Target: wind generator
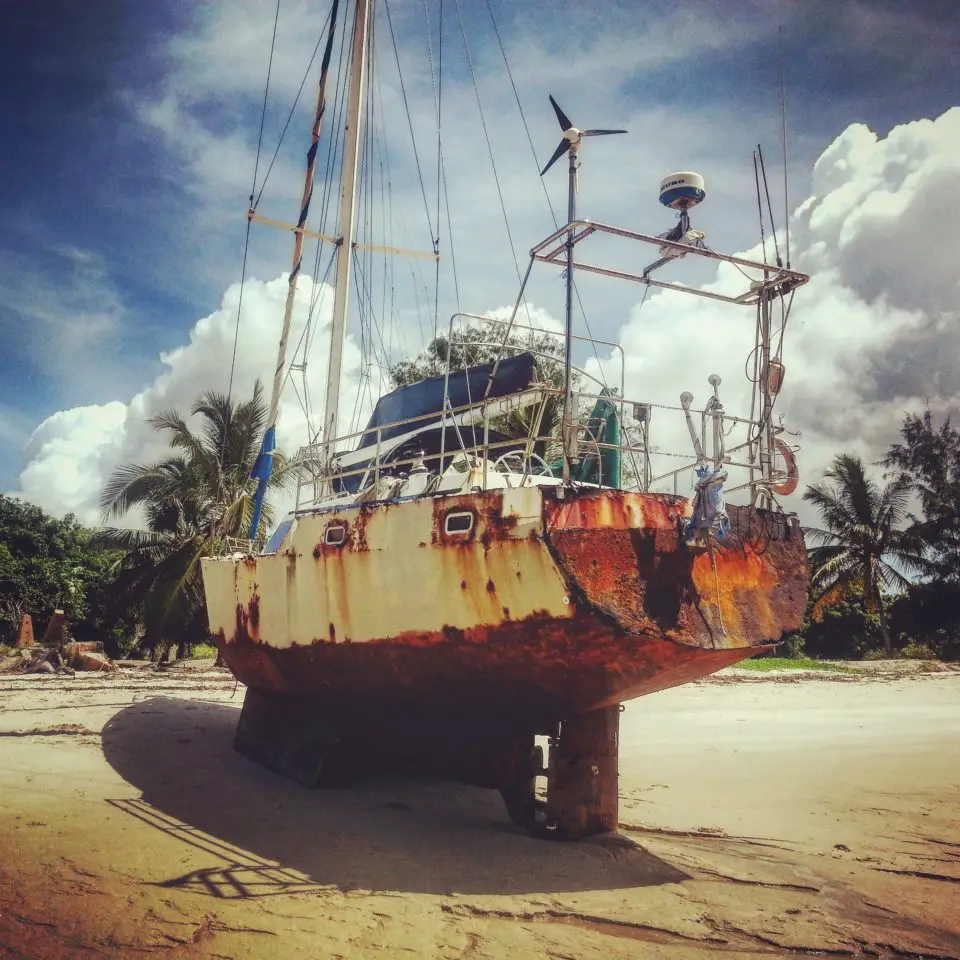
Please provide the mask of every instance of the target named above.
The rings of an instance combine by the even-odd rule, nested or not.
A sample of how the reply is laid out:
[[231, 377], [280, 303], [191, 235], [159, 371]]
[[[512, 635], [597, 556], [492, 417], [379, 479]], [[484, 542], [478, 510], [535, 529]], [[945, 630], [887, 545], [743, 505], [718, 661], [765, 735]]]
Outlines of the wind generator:
[[[575, 429], [573, 411], [572, 382], [572, 358], [571, 353], [573, 333], [572, 327], [574, 256], [574, 248], [578, 238], [575, 234], [576, 210], [576, 199], [578, 184], [579, 152], [585, 137], [612, 135], [628, 133], [623, 129], [599, 129], [581, 130], [574, 126], [551, 94], [549, 98], [563, 133], [563, 137], [550, 159], [541, 171], [541, 178], [565, 152], [569, 156], [568, 189], [568, 220], [566, 232], [566, 285], [564, 379], [563, 429], [565, 447], [570, 447]], [[569, 482], [569, 457], [563, 457], [563, 479], [565, 483]]]

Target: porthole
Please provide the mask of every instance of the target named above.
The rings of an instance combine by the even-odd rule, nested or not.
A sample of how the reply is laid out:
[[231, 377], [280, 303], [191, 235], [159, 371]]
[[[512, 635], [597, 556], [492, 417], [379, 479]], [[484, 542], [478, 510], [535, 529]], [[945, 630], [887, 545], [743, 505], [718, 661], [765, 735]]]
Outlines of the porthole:
[[472, 531], [474, 522], [474, 514], [469, 511], [450, 511], [445, 515], [444, 524], [444, 531], [446, 535], [457, 536], [462, 536], [467, 535]]
[[347, 534], [347, 525], [343, 522], [339, 522], [335, 521], [327, 525], [325, 532], [325, 544], [332, 546], [341, 546], [346, 542]]

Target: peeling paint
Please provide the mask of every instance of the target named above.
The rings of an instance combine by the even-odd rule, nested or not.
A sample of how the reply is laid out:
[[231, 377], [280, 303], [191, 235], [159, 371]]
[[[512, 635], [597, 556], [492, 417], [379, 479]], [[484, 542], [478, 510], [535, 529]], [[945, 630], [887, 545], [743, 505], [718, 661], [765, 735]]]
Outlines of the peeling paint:
[[[531, 487], [361, 506], [299, 518], [286, 555], [203, 562], [211, 626], [233, 671], [247, 685], [300, 692], [319, 691], [346, 710], [359, 699], [420, 710], [525, 711], [538, 725], [701, 677], [779, 641], [783, 632], [800, 626], [809, 576], [803, 539], [795, 520], [731, 506], [731, 536], [711, 553], [687, 549], [678, 530], [691, 505], [681, 497], [599, 490], [558, 501], [552, 489]], [[445, 518], [450, 511], [469, 511], [475, 517], [469, 533], [445, 534]], [[333, 521], [349, 526], [343, 546], [325, 545], [324, 528]]]

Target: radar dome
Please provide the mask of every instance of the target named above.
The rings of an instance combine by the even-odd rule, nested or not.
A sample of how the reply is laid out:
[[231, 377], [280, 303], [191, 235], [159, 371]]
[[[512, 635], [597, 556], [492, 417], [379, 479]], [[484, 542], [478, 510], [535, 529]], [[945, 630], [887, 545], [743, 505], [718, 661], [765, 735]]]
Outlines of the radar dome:
[[662, 180], [660, 187], [660, 202], [664, 205], [673, 209], [687, 209], [699, 203], [705, 198], [704, 181], [703, 177], [694, 172], [687, 171], [670, 174]]

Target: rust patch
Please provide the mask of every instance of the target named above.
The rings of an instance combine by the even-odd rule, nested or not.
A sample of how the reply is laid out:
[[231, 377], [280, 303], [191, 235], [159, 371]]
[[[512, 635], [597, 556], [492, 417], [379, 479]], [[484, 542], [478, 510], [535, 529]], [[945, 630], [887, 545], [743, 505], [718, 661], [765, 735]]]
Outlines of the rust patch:
[[344, 724], [386, 724], [389, 728], [412, 717], [458, 717], [483, 729], [501, 723], [524, 724], [542, 731], [557, 721], [705, 676], [759, 651], [755, 648], [707, 649], [673, 642], [660, 635], [638, 635], [616, 628], [595, 613], [582, 612], [573, 620], [556, 618], [543, 613], [489, 627], [462, 629], [448, 625], [435, 632], [412, 632], [362, 643], [323, 643], [279, 649], [245, 639], [228, 647], [230, 668], [248, 685], [285, 690], [292, 694], [310, 694]]
[[259, 597], [254, 593], [246, 607], [239, 601], [236, 606], [235, 617], [235, 641], [246, 640], [259, 643], [261, 639], [259, 632], [260, 613], [259, 608]]
[[381, 507], [364, 503], [359, 509], [358, 513], [353, 523], [351, 534], [351, 548], [357, 552], [367, 552], [369, 548], [367, 537], [367, 526], [370, 518], [375, 510], [381, 509], [385, 511], [390, 508], [388, 504]]
[[717, 649], [778, 643], [783, 633], [798, 628], [806, 605], [809, 570], [802, 536], [792, 521], [747, 507], [730, 507], [731, 536], [712, 553], [688, 550], [679, 535], [678, 524], [684, 505], [676, 497], [606, 492], [548, 505], [548, 543], [582, 599], [627, 629], [646, 634], [656, 631], [681, 643]]

